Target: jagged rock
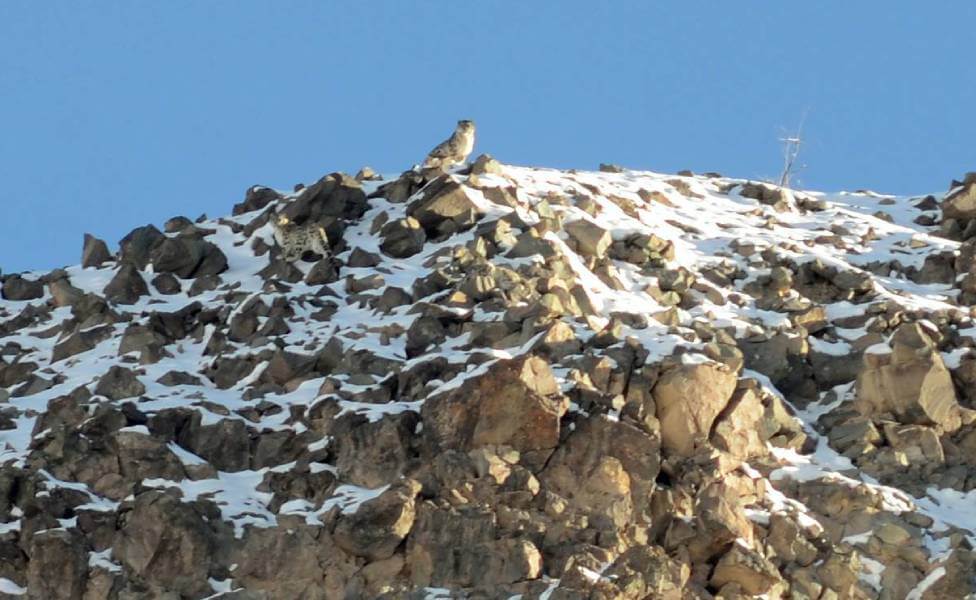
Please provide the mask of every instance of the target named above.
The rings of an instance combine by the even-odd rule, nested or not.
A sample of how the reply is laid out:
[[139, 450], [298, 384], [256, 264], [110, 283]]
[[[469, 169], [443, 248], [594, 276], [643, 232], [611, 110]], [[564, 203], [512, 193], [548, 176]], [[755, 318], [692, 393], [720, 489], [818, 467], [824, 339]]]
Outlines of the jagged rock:
[[29, 600], [74, 600], [83, 598], [88, 577], [88, 558], [83, 538], [77, 532], [63, 529], [50, 529], [34, 533], [29, 539], [27, 582]]
[[92, 349], [101, 342], [111, 337], [114, 330], [113, 326], [107, 325], [90, 328], [79, 331], [58, 342], [52, 350], [51, 361], [56, 362]]
[[400, 203], [404, 202], [415, 194], [424, 184], [425, 180], [421, 174], [415, 171], [405, 171], [401, 176], [394, 180], [379, 187], [370, 197], [375, 197], [384, 198], [393, 203]]
[[84, 292], [72, 285], [66, 272], [62, 270], [55, 270], [48, 278], [48, 288], [51, 295], [52, 302], [56, 307], [71, 306], [82, 299]]
[[314, 264], [305, 278], [305, 282], [309, 285], [322, 285], [335, 282], [339, 280], [339, 265], [335, 259], [331, 258], [323, 258]]
[[460, 587], [485, 586], [491, 588], [538, 576], [541, 572], [542, 558], [536, 546], [527, 540], [496, 539], [498, 525], [491, 511], [472, 507], [468, 510], [440, 509], [427, 502], [418, 502], [416, 519], [407, 541], [406, 564], [413, 586], [418, 588], [434, 585], [448, 585]]
[[138, 379], [132, 371], [123, 367], [113, 366], [105, 374], [100, 377], [94, 393], [100, 395], [116, 400], [139, 396], [145, 393], [145, 387]]
[[151, 282], [154, 288], [161, 293], [167, 295], [177, 294], [182, 291], [182, 287], [178, 279], [172, 273], [161, 273], [153, 278]]
[[0, 290], [0, 297], [6, 300], [22, 301], [35, 299], [43, 297], [44, 293], [44, 285], [41, 281], [27, 279], [19, 275], [12, 275], [5, 279]]
[[481, 216], [479, 209], [469, 198], [463, 186], [451, 178], [446, 176], [428, 185], [422, 197], [407, 206], [407, 215], [416, 219], [430, 237], [441, 237], [473, 226]]
[[232, 214], [235, 216], [249, 212], [264, 209], [269, 203], [281, 200], [282, 196], [276, 190], [262, 186], [252, 186], [246, 192], [244, 201], [238, 204], [234, 205]]
[[363, 557], [371, 561], [389, 559], [409, 533], [414, 524], [415, 516], [414, 500], [422, 486], [414, 480], [407, 479], [397, 484], [375, 498], [364, 503], [352, 515], [344, 515], [339, 518], [333, 536], [337, 546], [350, 554]]
[[579, 220], [569, 222], [564, 225], [564, 229], [577, 244], [581, 253], [587, 256], [591, 256], [597, 258], [601, 258], [605, 256], [613, 240], [608, 231], [593, 222], [586, 220]]
[[773, 565], [758, 553], [745, 547], [739, 543], [735, 543], [729, 552], [725, 554], [715, 567], [710, 580], [713, 587], [719, 589], [728, 584], [732, 583], [737, 584], [742, 591], [753, 596], [769, 592], [781, 579], [779, 572]]
[[765, 417], [765, 409], [759, 396], [753, 389], [736, 389], [722, 413], [716, 418], [711, 437], [711, 443], [721, 450], [739, 458], [746, 459], [764, 454], [766, 448], [765, 444], [767, 440], [763, 434], [762, 423]]
[[193, 412], [189, 419], [178, 430], [176, 441], [181, 447], [204, 459], [220, 471], [231, 472], [238, 472], [250, 468], [251, 437], [245, 422], [238, 419], [223, 419], [214, 424], [200, 425], [201, 417], [199, 412]]
[[114, 277], [106, 286], [103, 292], [107, 299], [118, 304], [135, 304], [141, 297], [149, 294], [149, 289], [139, 270], [131, 264], [125, 262], [119, 269]]
[[155, 245], [150, 254], [150, 260], [156, 273], [172, 273], [184, 279], [194, 277], [220, 274], [228, 268], [227, 260], [222, 251], [213, 244], [198, 238], [179, 236], [165, 239]]
[[568, 407], [566, 399], [562, 397], [547, 363], [539, 358], [531, 357], [496, 363], [481, 376], [471, 378], [455, 391], [428, 398], [421, 408], [421, 415], [424, 425], [423, 433], [433, 450], [453, 448], [466, 450], [487, 445], [508, 445], [519, 451], [548, 450], [556, 446], [559, 436], [559, 420]]
[[181, 371], [171, 370], [166, 373], [156, 380], [157, 382], [167, 386], [188, 385], [198, 386], [203, 384], [200, 378], [194, 375]]
[[712, 363], [683, 364], [664, 371], [653, 388], [653, 397], [657, 407], [657, 417], [660, 422], [662, 446], [670, 452], [686, 456], [692, 454], [708, 436], [715, 419], [728, 404], [736, 385], [736, 375], [725, 367]]
[[416, 413], [406, 412], [395, 415], [387, 415], [377, 421], [372, 422], [358, 415], [338, 420], [333, 431], [337, 456], [336, 467], [343, 479], [354, 484], [370, 488], [376, 488], [394, 481], [405, 471], [411, 456], [411, 441], [419, 419]]
[[148, 429], [144, 432], [128, 430], [120, 430], [112, 434], [112, 449], [118, 457], [120, 473], [126, 480], [138, 483], [145, 479], [160, 478], [180, 482], [186, 475], [182, 463], [163, 441], [148, 434]]
[[481, 154], [473, 162], [470, 168], [470, 173], [476, 175], [484, 175], [488, 174], [493, 175], [498, 175], [502, 174], [502, 168], [500, 163], [488, 154]]
[[120, 242], [119, 261], [133, 266], [138, 270], [143, 270], [149, 263], [151, 250], [166, 238], [154, 225], [147, 225], [135, 229], [125, 236]]
[[383, 253], [394, 258], [405, 258], [415, 255], [421, 251], [427, 238], [426, 234], [418, 221], [413, 218], [409, 217], [390, 222], [383, 226], [380, 234], [383, 240], [379, 246]]
[[131, 509], [120, 516], [120, 532], [115, 542], [115, 554], [120, 562], [134, 574], [150, 583], [186, 596], [202, 597], [211, 593], [208, 576], [210, 566], [215, 557], [215, 537], [201, 514], [189, 505], [163, 492], [146, 491], [136, 497]]
[[206, 275], [202, 275], [195, 278], [187, 293], [188, 296], [193, 297], [205, 292], [215, 290], [222, 282], [219, 276], [208, 274]]
[[967, 220], [976, 218], [976, 182], [972, 181], [968, 181], [946, 195], [941, 204], [942, 213], [944, 218], [949, 219], [960, 219]]
[[580, 423], [555, 452], [540, 475], [540, 479], [548, 489], [568, 499], [578, 512], [605, 515], [617, 526], [622, 527], [631, 520], [635, 504], [652, 492], [660, 467], [660, 439], [628, 424], [601, 419], [590, 419]]
[[82, 267], [86, 268], [91, 267], [100, 267], [103, 263], [111, 261], [113, 257], [104, 241], [85, 232], [84, 238], [81, 262]]
[[902, 324], [890, 338], [891, 351], [887, 353], [865, 352], [863, 368], [857, 380], [857, 407], [865, 416], [890, 412], [904, 423], [928, 425], [935, 424], [947, 432], [955, 431], [961, 424], [960, 409], [950, 374], [930, 337], [918, 324]]
[[[312, 185], [302, 190], [297, 199], [287, 204], [282, 212], [295, 223], [320, 222], [326, 217], [349, 219], [359, 219], [368, 209], [367, 199], [360, 183], [353, 178], [343, 173], [334, 173], [324, 177]], [[334, 230], [329, 231], [329, 227], [326, 227], [330, 240], [339, 239]]]

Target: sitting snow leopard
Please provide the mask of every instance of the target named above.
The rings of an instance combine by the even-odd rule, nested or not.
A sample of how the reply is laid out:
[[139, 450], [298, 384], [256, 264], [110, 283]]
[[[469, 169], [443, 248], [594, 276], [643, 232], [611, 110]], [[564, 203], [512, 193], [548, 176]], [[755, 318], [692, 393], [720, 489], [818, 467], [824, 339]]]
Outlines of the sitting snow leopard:
[[272, 216], [271, 223], [275, 240], [282, 252], [286, 261], [293, 261], [301, 258], [306, 251], [312, 251], [324, 257], [330, 257], [329, 241], [325, 229], [320, 225], [316, 223], [301, 225], [293, 224], [287, 216], [279, 214]]

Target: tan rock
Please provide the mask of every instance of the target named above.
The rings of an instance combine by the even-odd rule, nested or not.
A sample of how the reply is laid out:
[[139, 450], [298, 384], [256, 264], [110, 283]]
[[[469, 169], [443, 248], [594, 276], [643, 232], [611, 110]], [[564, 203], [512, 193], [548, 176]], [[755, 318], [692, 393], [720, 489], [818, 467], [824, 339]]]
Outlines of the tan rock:
[[652, 391], [661, 428], [662, 446], [672, 453], [686, 456], [691, 455], [707, 438], [715, 419], [727, 405], [736, 386], [736, 375], [726, 367], [711, 363], [681, 364], [662, 373]]
[[711, 440], [716, 447], [739, 458], [745, 459], [749, 457], [759, 455], [765, 452], [765, 440], [761, 437], [762, 430], [760, 426], [765, 416], [765, 409], [758, 394], [753, 389], [741, 389], [735, 391], [724, 413], [720, 416], [714, 429]]
[[736, 543], [722, 558], [715, 567], [710, 580], [712, 586], [719, 588], [732, 583], [737, 584], [746, 593], [752, 595], [764, 594], [770, 591], [781, 579], [778, 570], [767, 560], [756, 552], [745, 547], [740, 543]]
[[976, 182], [970, 182], [946, 196], [941, 205], [943, 216], [948, 219], [971, 219], [976, 218]]
[[583, 219], [575, 221], [564, 224], [564, 229], [577, 244], [580, 252], [585, 255], [600, 258], [606, 255], [608, 249], [613, 241], [608, 231], [596, 224], [588, 220]]
[[892, 349], [889, 354], [865, 353], [864, 364], [857, 380], [857, 408], [863, 415], [890, 413], [904, 423], [940, 426], [946, 432], [956, 431], [961, 423], [960, 410], [951, 376], [933, 342], [917, 323], [907, 323], [898, 327], [890, 341]]
[[350, 554], [367, 558], [374, 561], [390, 558], [411, 529], [416, 517], [414, 499], [421, 488], [420, 484], [413, 480], [404, 480], [381, 494], [377, 497], [362, 504], [354, 514], [340, 516], [333, 534], [336, 545]]
[[484, 446], [510, 446], [520, 452], [555, 448], [559, 440], [559, 420], [568, 408], [568, 400], [561, 394], [547, 362], [537, 357], [523, 357], [519, 359], [495, 363], [485, 374], [471, 379], [455, 390], [427, 399], [421, 411], [426, 439], [436, 448], [448, 448], [468, 450]]

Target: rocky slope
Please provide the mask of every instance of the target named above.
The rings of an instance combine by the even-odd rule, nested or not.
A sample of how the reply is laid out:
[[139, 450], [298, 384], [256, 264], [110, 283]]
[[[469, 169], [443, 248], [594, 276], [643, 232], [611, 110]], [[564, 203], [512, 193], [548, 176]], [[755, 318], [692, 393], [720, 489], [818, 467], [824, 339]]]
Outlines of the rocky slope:
[[[468, 170], [379, 178], [334, 174], [290, 194], [255, 186], [227, 219], [170, 219], [162, 232], [150, 225], [131, 231], [114, 254], [104, 242], [86, 235], [81, 266], [0, 278], [0, 597], [52, 599], [217, 598], [798, 598], [963, 598], [975, 593], [976, 465], [976, 328], [969, 305], [976, 299], [976, 176], [954, 184], [945, 197], [903, 198], [866, 193], [831, 195], [802, 193], [720, 176], [664, 175], [605, 167], [595, 174], [514, 167], [481, 156]], [[334, 256], [290, 264], [280, 258], [267, 220], [274, 210], [327, 228]]]

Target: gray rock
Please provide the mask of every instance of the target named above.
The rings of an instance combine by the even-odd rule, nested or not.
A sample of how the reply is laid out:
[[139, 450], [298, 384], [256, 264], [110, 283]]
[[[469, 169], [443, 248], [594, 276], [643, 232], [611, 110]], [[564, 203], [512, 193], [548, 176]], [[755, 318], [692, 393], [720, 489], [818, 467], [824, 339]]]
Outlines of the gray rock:
[[145, 387], [131, 370], [118, 366], [112, 366], [105, 374], [101, 376], [94, 392], [97, 395], [101, 395], [113, 400], [120, 400], [125, 398], [136, 397], [145, 393]]
[[211, 563], [215, 557], [215, 537], [201, 514], [189, 505], [163, 492], [152, 490], [138, 495], [131, 510], [120, 518], [120, 528], [113, 553], [127, 570], [148, 582], [177, 593], [184, 597], [203, 597], [213, 592], [207, 580]]
[[427, 238], [425, 231], [417, 220], [412, 218], [394, 220], [384, 225], [380, 233], [383, 239], [380, 248], [383, 253], [394, 258], [405, 258], [415, 255], [421, 251]]
[[120, 242], [120, 261], [134, 266], [139, 270], [145, 269], [149, 262], [152, 249], [166, 238], [154, 225], [147, 225], [135, 229], [125, 236]]
[[141, 297], [149, 294], [149, 289], [140, 271], [132, 263], [124, 263], [119, 269], [116, 274], [103, 291], [107, 299], [118, 304], [135, 304]]
[[104, 241], [85, 232], [81, 261], [82, 267], [99, 267], [104, 263], [112, 260], [113, 258]]
[[4, 280], [0, 297], [6, 300], [23, 301], [41, 298], [44, 294], [44, 286], [42, 282], [37, 280], [30, 280], [18, 275], [11, 275]]

